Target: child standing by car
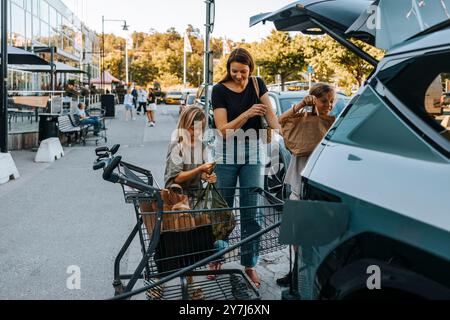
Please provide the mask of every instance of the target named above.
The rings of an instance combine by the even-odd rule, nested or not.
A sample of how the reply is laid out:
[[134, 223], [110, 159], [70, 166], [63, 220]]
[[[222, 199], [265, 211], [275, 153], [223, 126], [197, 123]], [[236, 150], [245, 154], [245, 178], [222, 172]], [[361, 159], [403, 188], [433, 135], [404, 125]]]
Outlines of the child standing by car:
[[[335, 89], [327, 84], [319, 83], [311, 88], [310, 95], [306, 97], [298, 104], [293, 107], [293, 108], [282, 115], [279, 120], [281, 124], [287, 119], [300, 112], [307, 112], [308, 107], [316, 107], [319, 115], [329, 115], [333, 108], [335, 97]], [[292, 192], [290, 196], [290, 200], [301, 200], [302, 186], [302, 172], [305, 168], [308, 162], [310, 155], [306, 156], [300, 156], [292, 155], [292, 159], [286, 175], [285, 184], [290, 186]], [[277, 280], [278, 285], [283, 286], [287, 286], [291, 283], [292, 275], [292, 271], [286, 276]], [[298, 248], [294, 246], [294, 250], [297, 252]]]

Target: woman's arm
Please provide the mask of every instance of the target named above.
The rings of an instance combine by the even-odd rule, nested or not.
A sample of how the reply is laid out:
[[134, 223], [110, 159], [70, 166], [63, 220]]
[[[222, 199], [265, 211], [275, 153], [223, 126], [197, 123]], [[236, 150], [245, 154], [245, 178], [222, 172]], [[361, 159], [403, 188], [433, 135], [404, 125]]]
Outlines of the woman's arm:
[[279, 123], [276, 115], [274, 111], [273, 112], [273, 107], [270, 100], [269, 95], [267, 92], [261, 99], [261, 101], [267, 108], [266, 118], [269, 125], [272, 129], [276, 130], [281, 131], [281, 127]]
[[217, 128], [220, 132], [223, 137], [227, 137], [227, 133], [230, 129], [233, 133], [240, 129], [247, 123], [249, 119], [259, 116], [264, 116], [267, 111], [267, 106], [260, 104], [256, 104], [250, 109], [242, 114], [237, 118], [231, 122], [228, 122], [228, 114], [226, 108], [219, 108], [214, 111], [214, 115], [215, 123]]

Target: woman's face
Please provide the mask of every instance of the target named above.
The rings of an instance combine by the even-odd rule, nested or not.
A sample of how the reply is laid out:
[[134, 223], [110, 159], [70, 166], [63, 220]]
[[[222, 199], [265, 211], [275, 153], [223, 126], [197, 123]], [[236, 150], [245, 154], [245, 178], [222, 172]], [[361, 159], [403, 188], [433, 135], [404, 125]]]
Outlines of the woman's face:
[[330, 93], [324, 95], [316, 100], [316, 106], [318, 110], [318, 111], [321, 115], [330, 113], [333, 109], [335, 96], [334, 92], [328, 92]]
[[230, 73], [233, 80], [236, 84], [241, 85], [246, 83], [250, 76], [250, 67], [246, 65], [237, 62], [233, 62], [230, 67]]

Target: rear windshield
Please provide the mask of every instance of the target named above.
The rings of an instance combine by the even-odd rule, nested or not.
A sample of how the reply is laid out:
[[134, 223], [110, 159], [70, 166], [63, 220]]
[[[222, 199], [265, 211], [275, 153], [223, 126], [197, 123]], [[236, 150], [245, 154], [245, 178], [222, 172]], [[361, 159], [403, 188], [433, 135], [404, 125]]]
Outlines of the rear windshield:
[[450, 19], [450, 0], [396, 0], [394, 1], [382, 1], [379, 6], [379, 12], [380, 22], [377, 28], [377, 46], [384, 49], [388, 49], [410, 38], [415, 35], [432, 27], [446, 20]]

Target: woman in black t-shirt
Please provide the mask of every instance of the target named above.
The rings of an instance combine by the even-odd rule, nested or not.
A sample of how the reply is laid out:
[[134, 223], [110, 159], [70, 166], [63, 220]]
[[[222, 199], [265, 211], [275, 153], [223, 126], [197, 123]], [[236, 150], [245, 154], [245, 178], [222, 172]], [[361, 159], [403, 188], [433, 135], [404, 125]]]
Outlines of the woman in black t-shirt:
[[[252, 188], [264, 188], [264, 166], [261, 160], [260, 136], [259, 131], [263, 129], [262, 122], [264, 118], [272, 129], [280, 129], [278, 120], [273, 110], [269, 99], [267, 87], [262, 79], [257, 78], [257, 86], [252, 76], [256, 66], [250, 54], [247, 50], [240, 48], [232, 52], [227, 64], [227, 76], [217, 85], [213, 88], [212, 99], [214, 114], [214, 119], [217, 130], [216, 138], [215, 158], [217, 163], [216, 172], [218, 179], [217, 185], [222, 191], [224, 197], [230, 207], [234, 207], [234, 200], [239, 179], [240, 195], [240, 207], [257, 207], [257, 200], [254, 195], [247, 195], [244, 190]], [[255, 270], [259, 257], [259, 240], [256, 240], [242, 248], [241, 264], [245, 267], [246, 273], [259, 289], [260, 280]], [[241, 210], [241, 236], [243, 240], [260, 231], [263, 217], [261, 210]]]

